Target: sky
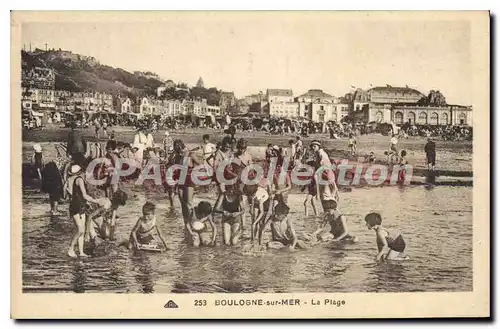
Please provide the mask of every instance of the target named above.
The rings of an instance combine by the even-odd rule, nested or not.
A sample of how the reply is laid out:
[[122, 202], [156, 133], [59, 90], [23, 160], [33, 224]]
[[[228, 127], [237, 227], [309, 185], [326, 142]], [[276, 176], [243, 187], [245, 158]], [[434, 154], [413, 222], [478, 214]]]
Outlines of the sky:
[[471, 105], [471, 34], [469, 21], [386, 21], [359, 21], [337, 20], [330, 17], [312, 14], [297, 16], [283, 14], [271, 16], [260, 14], [242, 16], [232, 15], [217, 15], [201, 18], [194, 15], [178, 15], [157, 21], [125, 21], [23, 23], [22, 28], [22, 44], [43, 49], [46, 42], [49, 48], [60, 48], [84, 55], [93, 56], [103, 64], [131, 71], [153, 71], [163, 78], [194, 85], [200, 76], [207, 86], [234, 92], [239, 97], [272, 88], [291, 89], [296, 97], [311, 89], [319, 89], [336, 96], [342, 96], [353, 87], [367, 89], [373, 86], [409, 86], [427, 94], [432, 89], [441, 91], [449, 104]]

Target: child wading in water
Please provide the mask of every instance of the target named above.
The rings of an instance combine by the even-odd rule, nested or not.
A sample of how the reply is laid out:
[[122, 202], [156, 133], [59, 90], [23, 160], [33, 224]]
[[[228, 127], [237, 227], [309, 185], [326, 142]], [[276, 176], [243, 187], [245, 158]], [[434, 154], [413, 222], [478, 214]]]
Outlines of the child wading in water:
[[410, 258], [404, 254], [404, 252], [406, 245], [402, 235], [398, 232], [389, 232], [388, 230], [381, 226], [382, 218], [380, 214], [375, 212], [371, 212], [365, 216], [365, 221], [368, 229], [373, 229], [376, 233], [376, 239], [377, 243], [378, 251], [376, 258], [377, 261], [386, 260], [405, 260]]
[[[326, 200], [323, 205], [325, 209], [325, 215], [323, 221], [321, 225], [311, 236], [311, 240], [315, 242], [318, 240], [323, 242], [328, 241], [351, 242], [357, 242], [357, 238], [349, 234], [347, 226], [347, 221], [344, 215], [340, 213], [337, 209], [337, 202], [332, 200]], [[325, 232], [324, 229], [327, 224], [331, 225], [330, 226], [330, 232]]]
[[166, 243], [161, 234], [156, 224], [156, 220], [155, 213], [156, 206], [150, 202], [146, 202], [142, 208], [143, 216], [139, 218], [139, 219], [133, 228], [130, 235], [129, 245], [129, 249], [139, 250], [143, 249], [147, 250], [151, 246], [154, 248], [159, 248], [158, 243], [158, 239], [154, 236], [156, 235], [162, 243], [165, 249], [168, 250]]
[[87, 194], [86, 184], [83, 177], [84, 173], [82, 169], [79, 165], [72, 165], [69, 170], [69, 177], [66, 183], [66, 187], [70, 196], [69, 212], [77, 227], [77, 231], [74, 236], [70, 244], [68, 251], [68, 255], [73, 258], [77, 257], [74, 248], [78, 244], [79, 257], [88, 257], [88, 255], [84, 253], [84, 241], [85, 233], [90, 231], [90, 225], [91, 221], [86, 219], [86, 211], [88, 210], [88, 206], [87, 202], [101, 205], [101, 202]]
[[244, 185], [243, 192], [246, 196], [250, 207], [250, 212], [252, 221], [251, 230], [251, 240], [256, 242], [256, 238], [263, 224], [268, 218], [271, 214], [272, 205], [272, 201], [269, 195], [269, 185], [266, 181], [266, 185], [268, 186], [268, 190], [267, 190], [260, 186], [256, 185]]
[[[217, 232], [212, 216], [212, 208], [211, 204], [205, 201], [201, 201], [192, 211], [190, 220], [186, 222], [185, 226], [190, 238], [190, 241], [194, 247], [204, 246], [215, 245]], [[212, 234], [210, 237], [210, 233], [207, 228], [206, 223], [207, 221], [212, 229]]]
[[[316, 181], [314, 175], [313, 175], [309, 184], [304, 186], [301, 188], [301, 192], [302, 192], [307, 189], [308, 193], [304, 201], [304, 208], [306, 218], [308, 215], [308, 203], [310, 203], [312, 207], [314, 214], [314, 216], [317, 216], [317, 209], [314, 200], [317, 196], [318, 189], [316, 185]], [[309, 161], [307, 164], [312, 167], [314, 166], [314, 161]]]
[[108, 207], [100, 207], [92, 212], [89, 216], [95, 225], [95, 229], [97, 230], [98, 234], [94, 234], [90, 237], [94, 240], [97, 236], [104, 240], [115, 240], [116, 212], [116, 211], [120, 206], [124, 206], [126, 204], [128, 197], [126, 193], [119, 189], [113, 196]]
[[[281, 203], [275, 206], [274, 213], [270, 218], [271, 224], [272, 241], [268, 242], [267, 247], [271, 249], [280, 249], [286, 247], [293, 251], [296, 247], [302, 249], [307, 249], [307, 245], [302, 241], [298, 239], [294, 227], [292, 218], [287, 217], [289, 212], [289, 207], [285, 204]], [[261, 241], [261, 236], [259, 236], [259, 244]], [[265, 229], [266, 224], [264, 224]]]
[[237, 185], [229, 185], [231, 186], [226, 186], [225, 191], [222, 197], [217, 203], [215, 211], [221, 213], [222, 213], [223, 240], [225, 245], [237, 245], [241, 236], [242, 229], [243, 217], [245, 213], [244, 204], [241, 194], [240, 189]]

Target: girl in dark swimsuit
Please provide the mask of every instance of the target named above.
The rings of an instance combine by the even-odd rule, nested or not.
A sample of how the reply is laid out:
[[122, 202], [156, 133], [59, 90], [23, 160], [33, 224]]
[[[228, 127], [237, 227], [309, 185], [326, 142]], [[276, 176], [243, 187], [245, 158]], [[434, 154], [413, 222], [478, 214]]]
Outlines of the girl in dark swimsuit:
[[36, 169], [37, 171], [38, 177], [41, 182], [42, 178], [42, 172], [44, 165], [44, 161], [41, 146], [38, 144], [33, 145], [34, 153], [32, 157], [32, 163]]
[[72, 165], [70, 168], [69, 176], [67, 183], [68, 190], [70, 197], [70, 204], [69, 209], [70, 215], [73, 219], [77, 227], [77, 231], [72, 240], [68, 251], [68, 255], [73, 258], [77, 257], [74, 249], [77, 243], [80, 257], [89, 257], [83, 252], [84, 244], [84, 239], [86, 230], [91, 228], [91, 221], [86, 219], [87, 203], [88, 202], [99, 204], [98, 200], [95, 199], [86, 193], [86, 185], [82, 176], [83, 172], [80, 166], [76, 165]]
[[194, 153], [189, 151], [180, 139], [175, 140], [173, 145], [174, 151], [173, 163], [177, 165], [185, 165], [184, 160], [186, 157], [188, 170], [185, 178], [174, 175], [174, 179], [182, 179], [178, 183], [178, 191], [183, 217], [185, 223], [189, 221], [191, 212], [193, 209], [193, 200], [195, 185], [191, 178], [192, 169], [197, 166], [203, 164], [203, 163]]
[[[318, 240], [323, 242], [332, 241], [336, 241], [344, 243], [347, 242], [352, 243], [357, 242], [357, 238], [349, 234], [349, 231], [347, 225], [347, 221], [345, 217], [337, 208], [337, 202], [332, 200], [324, 201], [325, 213], [324, 218], [320, 227], [309, 237], [314, 243]], [[324, 229], [328, 223], [330, 226], [330, 231], [325, 233]]]
[[241, 234], [245, 211], [240, 188], [234, 185], [227, 186], [223, 196], [215, 207], [217, 212], [222, 213], [222, 228], [224, 244], [227, 245], [234, 245], [238, 244]]
[[403, 260], [410, 259], [404, 253], [406, 246], [403, 236], [398, 232], [390, 232], [381, 225], [382, 221], [381, 214], [373, 212], [365, 216], [365, 220], [366, 224], [369, 229], [373, 229], [376, 233], [377, 237], [377, 241], [378, 253], [376, 259], [377, 261], [386, 260]]

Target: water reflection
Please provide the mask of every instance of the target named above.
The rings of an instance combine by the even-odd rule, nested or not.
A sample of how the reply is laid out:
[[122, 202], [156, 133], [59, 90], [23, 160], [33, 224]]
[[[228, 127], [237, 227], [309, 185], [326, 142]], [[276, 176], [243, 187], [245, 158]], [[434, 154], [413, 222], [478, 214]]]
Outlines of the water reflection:
[[[75, 262], [66, 256], [67, 247], [75, 228], [69, 216], [61, 215], [51, 220], [48, 214], [48, 206], [42, 199], [25, 199], [23, 211], [23, 286], [32, 291], [45, 291], [62, 290], [80, 292], [138, 292], [142, 293], [163, 292], [276, 292], [401, 291], [434, 290], [467, 291], [472, 290], [472, 189], [463, 187], [438, 187], [430, 191], [422, 187], [409, 186], [404, 188], [356, 189], [341, 195], [341, 210], [346, 216], [350, 233], [360, 239], [357, 244], [347, 245], [331, 243], [318, 245], [306, 251], [275, 250], [264, 253], [243, 253], [241, 247], [192, 248], [185, 245], [181, 216], [171, 216], [166, 201], [157, 196], [159, 226], [172, 250], [159, 254], [133, 253], [112, 244], [104, 245], [104, 251], [89, 259]], [[377, 252], [374, 232], [367, 229], [364, 223], [364, 215], [373, 209], [382, 210], [384, 226], [391, 230], [398, 230], [404, 235], [411, 260], [402, 264], [376, 264], [374, 258]], [[289, 201], [298, 236], [314, 231], [319, 226], [319, 219], [303, 217], [303, 194], [290, 194]], [[127, 238], [140, 213], [140, 207], [144, 201], [143, 197], [131, 198], [125, 209], [118, 209], [117, 235]], [[213, 194], [196, 195], [197, 200], [213, 200]], [[215, 224], [220, 228], [220, 217]]]
[[136, 255], [132, 256], [132, 260], [134, 275], [136, 281], [140, 289], [140, 292], [145, 293], [154, 293], [154, 271], [151, 265], [149, 257], [143, 253], [137, 253]]
[[371, 268], [369, 275], [373, 277], [372, 291], [388, 291], [395, 292], [402, 291], [405, 286], [408, 282], [406, 275], [407, 273], [407, 268], [403, 262], [389, 262], [377, 264]]
[[82, 261], [76, 260], [75, 259], [72, 274], [72, 282], [71, 280], [72, 291], [78, 293], [83, 293], [86, 291], [87, 275], [85, 267], [85, 265]]

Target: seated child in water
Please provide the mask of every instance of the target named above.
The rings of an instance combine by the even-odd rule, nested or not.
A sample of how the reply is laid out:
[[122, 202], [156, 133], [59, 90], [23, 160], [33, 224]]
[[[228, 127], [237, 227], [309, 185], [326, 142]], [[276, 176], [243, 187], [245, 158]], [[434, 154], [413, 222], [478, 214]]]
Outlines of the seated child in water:
[[[311, 240], [316, 242], [318, 240], [322, 242], [331, 241], [336, 241], [344, 243], [348, 242], [351, 243], [357, 242], [357, 238], [349, 234], [349, 231], [347, 225], [347, 221], [345, 217], [337, 208], [337, 202], [333, 200], [326, 200], [323, 205], [325, 212], [323, 221], [319, 228], [311, 235]], [[325, 233], [324, 229], [327, 224], [331, 225], [330, 226], [330, 231]]]
[[375, 212], [371, 212], [365, 216], [365, 221], [368, 229], [373, 229], [376, 233], [376, 239], [377, 243], [378, 251], [376, 258], [377, 261], [384, 260], [404, 260], [409, 258], [403, 253], [406, 246], [402, 235], [398, 232], [390, 232], [381, 225], [382, 221], [382, 218], [380, 214]]
[[129, 245], [129, 249], [141, 250], [145, 246], [154, 246], [158, 247], [158, 240], [155, 235], [160, 239], [166, 249], [168, 249], [166, 244], [156, 224], [155, 210], [156, 206], [150, 202], [146, 202], [142, 208], [143, 216], [139, 218], [139, 219], [133, 228], [130, 235]]
[[280, 203], [274, 208], [274, 214], [270, 217], [271, 225], [272, 241], [268, 242], [267, 247], [271, 249], [280, 249], [286, 247], [290, 250], [294, 250], [296, 247], [302, 249], [307, 249], [307, 245], [302, 241], [298, 239], [294, 228], [293, 221], [290, 217], [287, 217], [290, 209], [286, 204]]
[[[215, 243], [217, 232], [212, 216], [212, 208], [211, 204], [205, 201], [201, 201], [191, 212], [190, 216], [190, 220], [186, 222], [185, 226], [189, 236], [191, 242], [194, 247], [214, 245]], [[210, 237], [210, 233], [205, 223], [208, 222], [212, 229], [212, 234]]]

